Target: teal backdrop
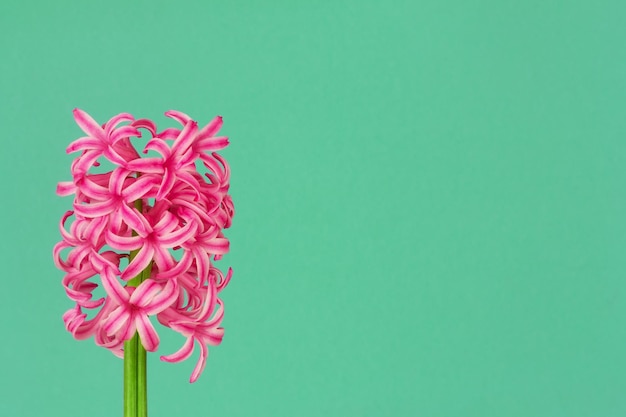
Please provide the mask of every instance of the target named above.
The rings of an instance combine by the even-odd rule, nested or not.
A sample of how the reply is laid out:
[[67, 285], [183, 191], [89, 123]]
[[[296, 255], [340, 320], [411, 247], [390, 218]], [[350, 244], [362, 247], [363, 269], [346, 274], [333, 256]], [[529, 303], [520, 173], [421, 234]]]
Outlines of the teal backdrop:
[[75, 341], [65, 330], [60, 316], [71, 306], [52, 261], [52, 246], [59, 240], [58, 221], [72, 200], [55, 196], [56, 182], [70, 180], [70, 157], [64, 147], [82, 134], [72, 119], [72, 108], [81, 107], [101, 122], [122, 111], [164, 122], [163, 111], [179, 108], [203, 123], [220, 113], [232, 145], [223, 153], [232, 166], [232, 193], [236, 207], [230, 253], [219, 265], [234, 268], [234, 278], [223, 294], [226, 310], [224, 343], [211, 349], [207, 368], [197, 384], [187, 382], [197, 356], [178, 365], [160, 362], [157, 355], [174, 352], [184, 339], [162, 327], [160, 352], [149, 356], [149, 416], [613, 417], [626, 415], [626, 46], [626, 4], [622, 1], [366, 1], [55, 1], [3, 2], [0, 6], [0, 157], [2, 290], [0, 294], [0, 416], [122, 416], [122, 361], [90, 341]]

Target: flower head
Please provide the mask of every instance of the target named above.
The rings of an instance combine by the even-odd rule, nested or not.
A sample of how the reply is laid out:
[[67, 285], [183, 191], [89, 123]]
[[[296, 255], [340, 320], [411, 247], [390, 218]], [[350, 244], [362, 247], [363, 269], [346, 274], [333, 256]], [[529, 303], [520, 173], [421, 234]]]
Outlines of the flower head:
[[[226, 162], [216, 151], [229, 145], [226, 137], [216, 135], [223, 122], [219, 116], [202, 128], [186, 114], [171, 110], [165, 114], [179, 123], [182, 128], [167, 128], [159, 133], [155, 123], [147, 119], [136, 119], [128, 113], [119, 113], [101, 126], [83, 110], [74, 109], [74, 118], [86, 135], [72, 142], [67, 149], [68, 153], [81, 152], [71, 165], [72, 181], [60, 182], [56, 190], [59, 196], [74, 196], [73, 208], [65, 213], [60, 222], [61, 240], [53, 249], [55, 265], [65, 273], [62, 283], [68, 296], [76, 304], [62, 316], [67, 329], [77, 340], [94, 336], [95, 343], [123, 357], [123, 344], [137, 332], [146, 351], [158, 350], [159, 337], [151, 318], [184, 336], [186, 340], [179, 351], [160, 358], [168, 362], [178, 362], [190, 357], [196, 342], [202, 351], [190, 381], [195, 382], [204, 369], [208, 352], [207, 346], [221, 343], [224, 331], [221, 325], [225, 307], [217, 295], [231, 279], [232, 269], [225, 275], [213, 264], [229, 251], [229, 242], [222, 230], [230, 227], [234, 213], [232, 200], [228, 194], [230, 172]], [[130, 138], [141, 138], [140, 129], [146, 129], [151, 136], [140, 153], [134, 148]], [[106, 173], [90, 172], [105, 159], [115, 167]], [[196, 160], [209, 171], [203, 175], [196, 171]], [[94, 290], [101, 286], [105, 295], [94, 300]], [[140, 157], [150, 151], [156, 152], [159, 157]], [[137, 276], [142, 277], [137, 285], [130, 285], [130, 281]], [[95, 311], [91, 319], [87, 319], [89, 311]], [[65, 226], [72, 219], [68, 230]]]

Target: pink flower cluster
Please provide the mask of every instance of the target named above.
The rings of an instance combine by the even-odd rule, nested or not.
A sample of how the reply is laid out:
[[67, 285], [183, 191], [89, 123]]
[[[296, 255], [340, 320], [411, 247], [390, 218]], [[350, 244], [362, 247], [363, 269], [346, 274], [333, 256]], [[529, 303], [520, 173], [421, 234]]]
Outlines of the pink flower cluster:
[[[82, 110], [74, 109], [74, 118], [86, 135], [72, 142], [67, 149], [68, 153], [81, 152], [71, 165], [72, 181], [58, 183], [57, 194], [61, 196], [74, 195], [73, 209], [63, 216], [60, 223], [62, 241], [54, 246], [55, 265], [64, 272], [63, 286], [75, 306], [63, 315], [66, 328], [77, 340], [94, 336], [95, 343], [123, 358], [123, 344], [137, 332], [145, 349], [152, 352], [159, 347], [159, 337], [150, 319], [153, 315], [163, 325], [183, 335], [187, 339], [179, 351], [160, 358], [168, 363], [186, 360], [192, 353], [196, 341], [200, 349], [200, 356], [189, 381], [195, 382], [205, 367], [209, 345], [218, 345], [222, 340], [224, 329], [220, 327], [224, 312], [223, 304], [218, 295], [231, 279], [231, 268], [225, 276], [213, 263], [229, 251], [229, 243], [222, 230], [230, 226], [234, 211], [229, 189], [229, 168], [225, 160], [215, 152], [228, 146], [228, 137], [216, 136], [222, 124], [222, 117], [217, 117], [202, 128], [186, 114], [171, 110], [164, 114], [180, 124], [182, 128], [168, 128], [158, 133], [155, 123], [146, 119], [135, 119], [128, 113], [118, 114], [101, 126]], [[143, 136], [138, 129], [146, 129], [152, 136], [143, 149], [144, 154], [153, 151], [158, 157], [141, 157], [129, 139]], [[114, 168], [108, 172], [92, 173], [92, 167], [102, 167], [99, 161], [108, 160]], [[98, 279], [107, 295], [95, 299], [93, 292], [98, 286]], [[140, 274], [144, 279], [135, 287], [126, 283]], [[201, 176], [196, 166], [204, 166], [208, 172]], [[71, 217], [73, 221], [67, 231], [65, 225]]]

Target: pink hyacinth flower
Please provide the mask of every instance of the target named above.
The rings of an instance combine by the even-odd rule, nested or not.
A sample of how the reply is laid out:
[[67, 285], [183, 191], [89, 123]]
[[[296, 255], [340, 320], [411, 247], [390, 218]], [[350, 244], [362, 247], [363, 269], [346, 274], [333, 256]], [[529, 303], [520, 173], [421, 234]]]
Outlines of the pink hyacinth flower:
[[[185, 360], [190, 357], [193, 352], [194, 344], [198, 343], [200, 350], [200, 355], [197, 363], [191, 375], [190, 382], [195, 382], [204, 369], [208, 355], [207, 345], [218, 345], [222, 340], [224, 333], [224, 329], [220, 327], [223, 317], [224, 312], [222, 302], [216, 296], [216, 284], [213, 282], [206, 287], [207, 294], [206, 299], [212, 302], [204, 304], [197, 317], [193, 317], [182, 314], [174, 309], [164, 311], [159, 317], [160, 321], [166, 323], [171, 328], [179, 332], [188, 338], [183, 346], [175, 353], [161, 357], [161, 359], [167, 362], [179, 362]], [[211, 319], [210, 317], [213, 313], [216, 303], [219, 307]]]
[[108, 336], [119, 334], [122, 340], [129, 340], [137, 329], [142, 343], [147, 351], [153, 352], [158, 348], [159, 337], [150, 321], [149, 316], [155, 315], [169, 307], [178, 296], [176, 280], [168, 280], [166, 284], [160, 284], [152, 280], [143, 281], [137, 288], [127, 287], [122, 287], [112, 274], [104, 274], [103, 279], [104, 287], [116, 306], [107, 318], [103, 328]]
[[[147, 351], [157, 351], [160, 337], [150, 318], [155, 316], [160, 324], [181, 334], [186, 340], [179, 352], [161, 357], [166, 362], [179, 362], [189, 357], [196, 343], [200, 348], [200, 357], [189, 380], [194, 383], [205, 368], [209, 345], [219, 345], [225, 332], [221, 325], [225, 307], [217, 295], [231, 279], [232, 269], [225, 277], [213, 263], [228, 252], [230, 245], [222, 230], [230, 226], [234, 212], [231, 198], [228, 194], [230, 171], [225, 161], [216, 151], [228, 146], [228, 137], [216, 135], [222, 124], [219, 115], [203, 128], [186, 114], [172, 110], [165, 114], [182, 125], [182, 129], [170, 127], [160, 131], [150, 119], [136, 119], [128, 113], [120, 113], [101, 125], [84, 111], [75, 108], [74, 115], [77, 124], [87, 135], [72, 142], [67, 148], [68, 153], [80, 152], [71, 166], [72, 181], [59, 182], [56, 193], [61, 196], [74, 196], [73, 210], [64, 213], [59, 226], [62, 239], [53, 249], [54, 264], [65, 273], [62, 283], [69, 298], [75, 305], [62, 316], [66, 329], [78, 340], [93, 336], [96, 343], [122, 358], [124, 343], [138, 333], [140, 342]], [[138, 129], [144, 129], [151, 135], [141, 152], [156, 151], [160, 158], [142, 157], [129, 138], [142, 136]], [[108, 172], [90, 173], [105, 159], [115, 167]], [[196, 162], [201, 162], [209, 170], [204, 176], [196, 171]], [[105, 293], [104, 297], [94, 298], [94, 289], [101, 287]], [[181, 251], [183, 256], [175, 257], [174, 251]], [[129, 259], [124, 268], [123, 259]]]
[[[70, 144], [67, 149], [67, 153], [72, 153], [78, 151], [84, 152], [78, 164], [72, 168], [78, 172], [84, 172], [91, 167], [98, 157], [104, 156], [111, 161], [122, 166], [128, 161], [129, 155], [127, 151], [124, 156], [119, 153], [119, 149], [114, 149], [117, 142], [130, 136], [139, 136], [139, 133], [135, 127], [128, 125], [118, 128], [119, 123], [133, 120], [132, 115], [125, 113], [119, 114], [110, 120], [102, 127], [95, 122], [87, 113], [79, 109], [74, 109], [74, 116], [77, 123], [88, 136], [80, 138]], [[130, 158], [134, 157], [131, 153]]]

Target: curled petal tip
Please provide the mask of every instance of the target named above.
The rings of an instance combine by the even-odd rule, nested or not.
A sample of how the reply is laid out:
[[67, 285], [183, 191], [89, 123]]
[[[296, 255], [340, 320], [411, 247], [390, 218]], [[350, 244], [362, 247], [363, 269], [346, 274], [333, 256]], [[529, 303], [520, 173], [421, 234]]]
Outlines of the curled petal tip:
[[77, 108], [74, 108], [72, 112], [75, 117], [86, 113], [85, 111], [81, 109], [76, 107]]

